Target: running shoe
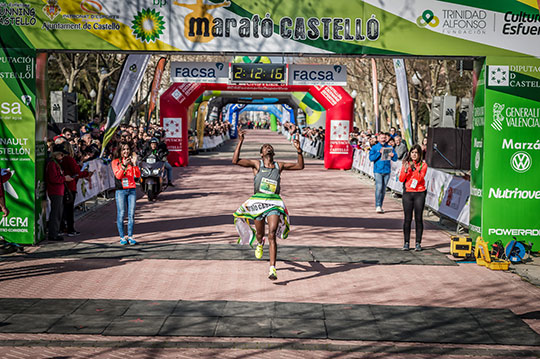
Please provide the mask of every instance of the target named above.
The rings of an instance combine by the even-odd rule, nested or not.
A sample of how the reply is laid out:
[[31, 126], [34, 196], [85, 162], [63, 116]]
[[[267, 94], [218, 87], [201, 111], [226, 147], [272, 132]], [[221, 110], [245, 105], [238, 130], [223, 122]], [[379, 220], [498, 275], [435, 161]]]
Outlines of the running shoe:
[[135, 245], [138, 243], [131, 237], [128, 238], [129, 245]]
[[256, 246], [255, 255], [256, 259], [261, 259], [263, 255], [263, 244], [259, 244]]
[[268, 278], [272, 280], [277, 280], [277, 271], [275, 267], [273, 266], [271, 266], [269, 271], [269, 275]]
[[416, 243], [415, 250], [416, 251], [422, 251], [421, 245], [420, 243]]
[[67, 233], [67, 236], [72, 237], [80, 235], [80, 232], [76, 231], [71, 232]]
[[406, 242], [403, 247], [402, 250], [404, 251], [408, 251], [409, 249], [409, 244], [410, 243]]
[[121, 238], [120, 243], [122, 245], [127, 245], [128, 243], [128, 242], [125, 238]]

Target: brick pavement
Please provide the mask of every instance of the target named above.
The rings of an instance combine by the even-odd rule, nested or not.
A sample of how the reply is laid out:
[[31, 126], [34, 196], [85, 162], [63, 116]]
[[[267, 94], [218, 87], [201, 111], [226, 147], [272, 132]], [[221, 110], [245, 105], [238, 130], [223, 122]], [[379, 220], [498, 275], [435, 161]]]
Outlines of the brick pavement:
[[[0, 261], [0, 297], [156, 300], [206, 300], [273, 301], [348, 304], [439, 306], [454, 308], [474, 307], [508, 309], [520, 316], [536, 331], [540, 332], [538, 305], [540, 290], [511, 273], [490, 271], [473, 264], [461, 264], [455, 267], [415, 265], [372, 265], [360, 263], [327, 263], [294, 261], [278, 263], [279, 279], [276, 283], [266, 280], [267, 263], [251, 261], [226, 261], [204, 260], [62, 258]], [[286, 243], [292, 245], [399, 248], [402, 242], [401, 227], [401, 202], [388, 197], [385, 201], [385, 215], [376, 214], [373, 209], [373, 188], [357, 175], [349, 171], [324, 170], [321, 161], [308, 159], [305, 171], [283, 173], [282, 194], [291, 214], [292, 232]], [[251, 194], [252, 176], [250, 170], [231, 165], [232, 142], [217, 153], [204, 153], [190, 160], [190, 167], [175, 169], [175, 187], [162, 194], [158, 203], [150, 203], [144, 198], [138, 199], [135, 230], [137, 240], [142, 243], [213, 244], [232, 244], [237, 240], [231, 213]], [[83, 235], [68, 240], [79, 243], [114, 244], [117, 240], [113, 202], [76, 224]], [[244, 148], [248, 157], [256, 158], [260, 144], [266, 142], [275, 143], [277, 158], [295, 158], [292, 148], [281, 136], [264, 131], [249, 131]], [[423, 246], [448, 253], [449, 235], [435, 226], [427, 225], [424, 236]], [[490, 357], [489, 352], [458, 351], [468, 346], [464, 344], [444, 353], [424, 353], [409, 348], [415, 357]], [[225, 357], [271, 356], [285, 354], [283, 346], [277, 352], [266, 346], [263, 351], [229, 349], [218, 352]], [[125, 346], [113, 352], [109, 349], [92, 349], [87, 356], [105, 357], [128, 356], [132, 343], [126, 342]], [[367, 345], [379, 353], [359, 351], [353, 356], [382, 357], [396, 355], [376, 343]], [[487, 349], [509, 350], [502, 357], [509, 353], [526, 355], [519, 346], [504, 347], [496, 346]], [[319, 357], [346, 357], [348, 348], [324, 353]], [[35, 336], [24, 334], [18, 337], [26, 350]], [[10, 354], [22, 348], [3, 342], [1, 351]], [[194, 355], [203, 357], [218, 353], [214, 348], [203, 348]], [[308, 357], [317, 357], [318, 349], [310, 346]], [[293, 350], [291, 356], [302, 357], [302, 350]], [[400, 347], [401, 343], [393, 342], [388, 344], [390, 348]], [[254, 339], [241, 341], [253, 344], [261, 340]], [[93, 336], [90, 340], [101, 341], [103, 336]], [[401, 357], [408, 355], [405, 349], [396, 356]], [[326, 339], [321, 345], [337, 344]], [[149, 348], [145, 357], [154, 357]], [[166, 347], [162, 352], [164, 358], [169, 354]], [[41, 352], [38, 344], [33, 353]], [[417, 343], [408, 348], [423, 347]]]

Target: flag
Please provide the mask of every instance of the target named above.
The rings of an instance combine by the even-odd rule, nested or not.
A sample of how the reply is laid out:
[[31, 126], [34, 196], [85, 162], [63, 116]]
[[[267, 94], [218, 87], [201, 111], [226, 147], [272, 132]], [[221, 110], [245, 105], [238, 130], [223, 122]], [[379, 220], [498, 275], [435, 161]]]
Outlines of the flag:
[[105, 133], [102, 145], [102, 156], [107, 144], [111, 139], [127, 110], [141, 82], [151, 55], [147, 54], [129, 54], [123, 65], [122, 71], [112, 103], [107, 118], [107, 122], [105, 128]]
[[150, 119], [156, 105], [157, 95], [158, 97], [161, 79], [166, 62], [166, 58], [162, 57], [158, 62], [155, 69], [154, 78], [152, 82], [151, 88], [150, 99], [148, 108], [147, 119], [147, 125], [150, 121]]
[[402, 134], [409, 148], [413, 145], [412, 139], [411, 126], [411, 115], [409, 101], [408, 85], [407, 80], [405, 65], [403, 59], [393, 59], [394, 66], [396, 75], [396, 82], [400, 104], [401, 111], [402, 125]]

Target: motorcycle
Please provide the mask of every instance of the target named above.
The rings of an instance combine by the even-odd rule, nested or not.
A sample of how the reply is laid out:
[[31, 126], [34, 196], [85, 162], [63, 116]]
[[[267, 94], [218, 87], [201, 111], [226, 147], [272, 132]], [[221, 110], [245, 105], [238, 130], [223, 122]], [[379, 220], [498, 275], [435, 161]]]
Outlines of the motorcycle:
[[155, 201], [158, 195], [167, 188], [167, 181], [165, 167], [165, 162], [160, 159], [155, 155], [151, 154], [142, 161], [140, 165], [141, 173], [141, 184], [142, 190], [147, 196], [149, 201]]

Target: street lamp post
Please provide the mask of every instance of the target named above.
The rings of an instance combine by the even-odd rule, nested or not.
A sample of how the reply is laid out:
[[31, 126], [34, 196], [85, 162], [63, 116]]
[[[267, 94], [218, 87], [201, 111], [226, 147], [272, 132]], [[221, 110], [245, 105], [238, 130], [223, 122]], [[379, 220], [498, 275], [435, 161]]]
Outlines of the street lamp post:
[[93, 120], [94, 112], [94, 99], [96, 96], [96, 91], [93, 89], [92, 89], [89, 94], [91, 98], [91, 118], [89, 122], [91, 122]]
[[412, 125], [412, 138], [413, 142], [418, 142], [418, 104], [419, 103], [418, 96], [418, 90], [417, 85], [418, 87], [421, 83], [421, 78], [419, 74], [415, 71], [411, 78], [413, 85], [415, 101], [414, 105], [415, 111], [415, 118]]

